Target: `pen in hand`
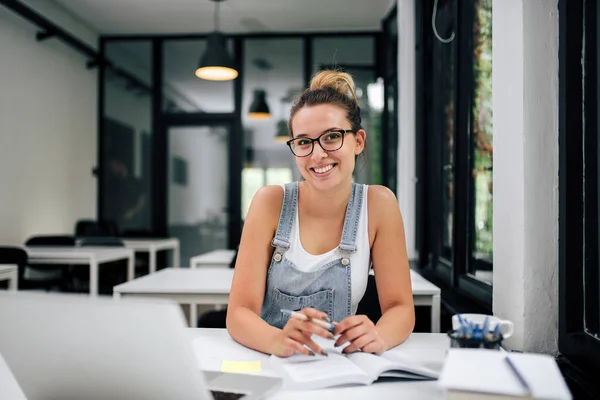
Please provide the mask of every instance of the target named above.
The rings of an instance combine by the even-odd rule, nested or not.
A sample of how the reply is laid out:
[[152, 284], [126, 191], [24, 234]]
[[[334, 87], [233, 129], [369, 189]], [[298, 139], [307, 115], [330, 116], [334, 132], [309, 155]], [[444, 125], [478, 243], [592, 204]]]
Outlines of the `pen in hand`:
[[305, 314], [285, 309], [281, 309], [281, 311], [284, 315], [297, 319], [305, 321], [309, 321], [329, 331], [329, 332], [333, 332], [335, 326], [333, 323], [306, 316]]

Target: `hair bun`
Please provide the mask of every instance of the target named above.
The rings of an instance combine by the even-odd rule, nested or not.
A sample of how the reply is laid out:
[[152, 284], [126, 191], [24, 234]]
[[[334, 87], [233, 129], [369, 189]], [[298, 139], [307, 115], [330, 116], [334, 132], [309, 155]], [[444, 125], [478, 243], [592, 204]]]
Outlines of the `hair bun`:
[[355, 87], [354, 81], [351, 75], [347, 73], [333, 70], [324, 70], [316, 73], [311, 80], [309, 89], [312, 90], [322, 89], [328, 87], [332, 88], [346, 96], [347, 96], [354, 100], [357, 106], [359, 102], [355, 92], [354, 85]]

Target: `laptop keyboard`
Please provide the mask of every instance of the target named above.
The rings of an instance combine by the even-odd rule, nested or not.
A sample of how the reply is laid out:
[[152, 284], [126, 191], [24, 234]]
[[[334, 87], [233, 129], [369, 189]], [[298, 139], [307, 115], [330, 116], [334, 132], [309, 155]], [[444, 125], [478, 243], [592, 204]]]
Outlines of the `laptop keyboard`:
[[230, 392], [226, 392], [218, 391], [211, 390], [212, 395], [214, 400], [235, 400], [239, 399], [245, 395], [243, 394]]

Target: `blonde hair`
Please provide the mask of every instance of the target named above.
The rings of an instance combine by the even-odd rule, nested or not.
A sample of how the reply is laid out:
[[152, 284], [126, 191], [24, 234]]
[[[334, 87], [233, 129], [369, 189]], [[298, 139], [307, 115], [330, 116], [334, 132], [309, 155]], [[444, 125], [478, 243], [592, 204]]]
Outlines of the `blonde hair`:
[[310, 83], [309, 90], [315, 90], [327, 87], [330, 87], [354, 100], [358, 106], [359, 102], [355, 90], [355, 85], [354, 80], [350, 74], [344, 72], [333, 70], [324, 70], [316, 73], [312, 78]]
[[317, 73], [312, 77], [309, 88], [303, 91], [294, 104], [291, 109], [288, 127], [290, 134], [293, 138], [291, 123], [294, 116], [299, 110], [305, 107], [323, 104], [329, 104], [337, 106], [346, 111], [346, 116], [354, 131], [362, 129], [359, 103], [355, 90], [354, 80], [350, 74], [335, 70], [324, 70]]

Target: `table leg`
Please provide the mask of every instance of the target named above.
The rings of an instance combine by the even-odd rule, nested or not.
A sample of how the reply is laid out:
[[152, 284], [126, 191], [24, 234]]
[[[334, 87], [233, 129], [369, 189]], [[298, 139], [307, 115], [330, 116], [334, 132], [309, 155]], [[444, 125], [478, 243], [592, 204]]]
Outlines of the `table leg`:
[[127, 275], [127, 281], [130, 281], [134, 279], [134, 274], [135, 256], [133, 252], [132, 253], [128, 258]]
[[90, 263], [90, 275], [89, 290], [90, 296], [95, 297], [99, 296], [98, 295], [99, 287], [98, 264], [96, 260], [91, 258]]
[[18, 275], [17, 271], [14, 271], [11, 275], [9, 282], [8, 290], [15, 291], [17, 290], [18, 286]]
[[441, 306], [441, 298], [440, 294], [432, 295], [431, 312], [431, 327], [432, 333], [440, 333]]
[[156, 249], [150, 249], [149, 251], [150, 267], [149, 265], [150, 273], [151, 274], [155, 272], [156, 272]]
[[197, 304], [193, 303], [191, 303], [190, 306], [190, 327], [192, 328], [196, 328], [197, 326], [198, 321], [197, 318]]
[[178, 244], [174, 246], [173, 251], [173, 263], [172, 267], [175, 268], [179, 268], [180, 266], [180, 259], [179, 246]]

